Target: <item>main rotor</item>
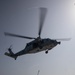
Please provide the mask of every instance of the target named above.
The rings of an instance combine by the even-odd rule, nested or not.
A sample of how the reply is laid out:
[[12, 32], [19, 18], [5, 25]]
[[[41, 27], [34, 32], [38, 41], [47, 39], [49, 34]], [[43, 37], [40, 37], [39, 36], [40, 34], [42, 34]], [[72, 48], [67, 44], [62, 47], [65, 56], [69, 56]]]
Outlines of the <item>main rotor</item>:
[[[41, 34], [44, 22], [47, 12], [47, 8], [42, 7], [40, 8], [39, 9], [40, 13], [39, 16], [40, 14], [39, 18], [40, 22], [39, 20], [39, 28], [38, 33], [38, 37], [35, 38], [35, 37], [24, 36], [16, 34], [8, 33], [9, 32], [5, 32], [3, 33], [7, 36], [17, 37], [21, 38], [30, 39], [40, 40], [41, 38]], [[51, 39], [54, 40], [70, 40], [70, 38], [65, 38], [63, 39]]]
[[6, 32], [4, 33], [6, 36], [10, 36], [22, 38], [31, 39], [41, 39], [41, 34], [44, 22], [47, 12], [47, 8], [45, 8], [41, 7], [40, 9], [39, 7], [40, 14], [40, 18], [39, 16], [40, 21], [39, 24], [38, 37], [37, 38], [33, 37], [31, 37], [19, 35]]

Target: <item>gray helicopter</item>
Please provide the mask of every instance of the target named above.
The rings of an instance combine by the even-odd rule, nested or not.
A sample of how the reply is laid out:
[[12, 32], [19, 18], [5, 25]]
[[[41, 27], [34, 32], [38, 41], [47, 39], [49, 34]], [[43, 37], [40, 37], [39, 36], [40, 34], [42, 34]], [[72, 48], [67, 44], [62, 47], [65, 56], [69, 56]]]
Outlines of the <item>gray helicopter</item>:
[[22, 50], [16, 53], [13, 53], [11, 48], [12, 47], [8, 48], [9, 53], [7, 52], [5, 52], [5, 55], [13, 58], [16, 60], [17, 57], [25, 54], [30, 54], [37, 53], [43, 51], [45, 51], [46, 55], [47, 54], [49, 50], [50, 50], [62, 42], [58, 41], [58, 40], [62, 40], [67, 41], [65, 40], [70, 40], [70, 38], [58, 39], [52, 39], [46, 38], [42, 39], [41, 37], [41, 33], [43, 26], [44, 21], [47, 13], [47, 8], [40, 8], [40, 23], [39, 27], [38, 36], [37, 38], [24, 36], [10, 33], [6, 32], [3, 33], [7, 36], [9, 36], [16, 37], [28, 39], [32, 39], [34, 40], [26, 44], [26, 47]]

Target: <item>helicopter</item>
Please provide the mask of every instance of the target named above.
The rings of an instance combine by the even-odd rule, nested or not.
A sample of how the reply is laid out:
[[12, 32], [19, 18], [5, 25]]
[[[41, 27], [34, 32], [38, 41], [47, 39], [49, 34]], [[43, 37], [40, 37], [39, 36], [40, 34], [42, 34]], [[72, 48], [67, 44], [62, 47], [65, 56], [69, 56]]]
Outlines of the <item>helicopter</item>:
[[31, 42], [27, 43], [24, 49], [16, 53], [14, 53], [13, 54], [12, 49], [10, 46], [8, 49], [9, 53], [7, 52], [5, 52], [5, 55], [13, 58], [16, 60], [18, 56], [20, 56], [26, 54], [32, 54], [37, 53], [43, 51], [45, 51], [46, 55], [47, 54], [49, 50], [50, 50], [59, 44], [61, 44], [61, 42], [57, 40], [66, 40], [64, 41], [69, 40], [70, 40], [70, 38], [56, 39], [45, 38], [41, 38], [41, 34], [43, 26], [44, 21], [47, 13], [47, 8], [41, 7], [40, 9], [39, 7], [40, 15], [40, 22], [39, 26], [38, 37], [37, 38], [33, 37], [24, 36], [11, 33], [7, 32], [5, 32], [3, 33], [7, 36], [17, 37], [20, 38], [29, 39], [33, 39]]

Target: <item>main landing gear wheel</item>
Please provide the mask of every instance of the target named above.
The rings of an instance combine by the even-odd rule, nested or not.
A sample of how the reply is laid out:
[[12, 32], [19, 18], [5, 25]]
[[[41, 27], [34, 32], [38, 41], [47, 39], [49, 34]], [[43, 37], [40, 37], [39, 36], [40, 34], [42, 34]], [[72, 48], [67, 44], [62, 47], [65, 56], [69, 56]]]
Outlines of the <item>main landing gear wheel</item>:
[[45, 51], [46, 54], [48, 54], [48, 51]]

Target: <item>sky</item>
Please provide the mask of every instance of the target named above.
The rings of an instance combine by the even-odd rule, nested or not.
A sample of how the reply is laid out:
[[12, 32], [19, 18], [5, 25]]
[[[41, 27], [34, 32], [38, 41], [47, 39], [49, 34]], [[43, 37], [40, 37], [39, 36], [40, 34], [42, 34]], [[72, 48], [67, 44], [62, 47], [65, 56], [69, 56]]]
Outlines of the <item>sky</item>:
[[[39, 75], [75, 75], [75, 4], [74, 6], [75, 0], [0, 0], [0, 36], [0, 75], [37, 75], [38, 70], [40, 70], [40, 71]], [[27, 43], [33, 40], [19, 38], [11, 37], [6, 37], [4, 34], [4, 32], [8, 32], [18, 34], [27, 36], [38, 37], [39, 19], [39, 9], [40, 7], [44, 7], [47, 8], [48, 11], [45, 19], [44, 24], [42, 31], [41, 38], [48, 38], [52, 39], [61, 38], [71, 38], [71, 40], [69, 41], [62, 41], [61, 44], [52, 49], [48, 54], [44, 54], [46, 53], [44, 51], [39, 53], [33, 54], [24, 55], [17, 58], [17, 60], [15, 60], [11, 58], [4, 55], [4, 53], [8, 51], [9, 46], [12, 45], [13, 51], [15, 53], [25, 48], [26, 44]]]

